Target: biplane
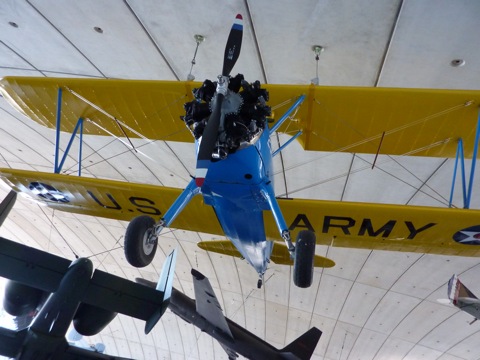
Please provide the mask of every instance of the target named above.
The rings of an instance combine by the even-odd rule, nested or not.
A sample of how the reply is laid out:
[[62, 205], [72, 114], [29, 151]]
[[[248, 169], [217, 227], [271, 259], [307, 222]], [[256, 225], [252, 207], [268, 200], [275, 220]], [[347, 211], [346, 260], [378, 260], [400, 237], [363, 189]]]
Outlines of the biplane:
[[[465, 180], [464, 158], [476, 158], [479, 137], [478, 116], [480, 91], [343, 87], [329, 87], [314, 85], [282, 85], [249, 83], [240, 75], [230, 76], [240, 52], [243, 27], [241, 16], [237, 16], [227, 41], [222, 72], [216, 81], [195, 82], [181, 81], [7, 77], [0, 81], [0, 92], [14, 107], [39, 124], [56, 129], [54, 174], [11, 169], [0, 169], [0, 177], [15, 190], [26, 193], [55, 209], [129, 221], [125, 238], [125, 255], [130, 264], [139, 267], [148, 265], [153, 260], [159, 236], [165, 227], [225, 236], [228, 240], [202, 241], [197, 245], [205, 250], [244, 258], [258, 272], [260, 288], [269, 263], [293, 265], [294, 284], [304, 288], [311, 286], [314, 267], [332, 267], [334, 260], [315, 254], [315, 244], [332, 246], [468, 256], [480, 256], [480, 211], [467, 209], [342, 202], [305, 199], [277, 198], [275, 194], [273, 159], [296, 140], [308, 151], [367, 153], [376, 155], [454, 157], [462, 169], [465, 208], [469, 207], [473, 182], [474, 160], [468, 187]], [[68, 175], [62, 174], [62, 165], [77, 135], [81, 142], [84, 135], [110, 135], [127, 144], [133, 138], [194, 143], [197, 159], [195, 173], [185, 189]], [[289, 140], [274, 150], [269, 139], [277, 132], [289, 134]], [[73, 133], [61, 159], [59, 139], [61, 131]], [[78, 171], [81, 176], [81, 154]], [[275, 105], [275, 117], [270, 111]]]

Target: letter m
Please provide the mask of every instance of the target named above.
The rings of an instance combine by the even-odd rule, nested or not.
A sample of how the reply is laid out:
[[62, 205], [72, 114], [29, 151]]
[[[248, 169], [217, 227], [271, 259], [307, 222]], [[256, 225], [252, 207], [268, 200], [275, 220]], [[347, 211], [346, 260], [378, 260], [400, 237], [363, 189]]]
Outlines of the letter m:
[[377, 230], [374, 230], [371, 220], [372, 219], [363, 219], [363, 221], [359, 230], [358, 234], [359, 236], [363, 236], [366, 234], [371, 237], [376, 237], [380, 235], [383, 237], [388, 237], [392, 231], [396, 223], [396, 220], [391, 220], [387, 222], [387, 223]]

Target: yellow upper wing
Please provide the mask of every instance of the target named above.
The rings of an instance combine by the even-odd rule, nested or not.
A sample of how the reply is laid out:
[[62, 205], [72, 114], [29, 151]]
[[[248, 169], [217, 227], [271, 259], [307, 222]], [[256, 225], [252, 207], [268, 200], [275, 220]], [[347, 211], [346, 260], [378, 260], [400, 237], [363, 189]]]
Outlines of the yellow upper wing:
[[[298, 139], [306, 150], [333, 151], [450, 157], [455, 155], [458, 139], [463, 138], [465, 147], [465, 156], [471, 157], [480, 101], [480, 91], [346, 87], [330, 87], [307, 85], [264, 85], [270, 94], [269, 104], [274, 109], [276, 118], [292, 105], [294, 100], [302, 95], [306, 96], [304, 103], [292, 117], [296, 121], [289, 121], [279, 130], [292, 134], [299, 130], [304, 131]], [[136, 137], [137, 132], [150, 139], [190, 142], [192, 137], [179, 117], [184, 114], [183, 104], [192, 99], [191, 90], [201, 83], [184, 82], [132, 80], [7, 77], [0, 80], [0, 91], [15, 106], [29, 117], [45, 126], [55, 127], [58, 89], [62, 89], [62, 107], [61, 130], [72, 131], [79, 117], [88, 118], [117, 136], [124, 136], [115, 121], [106, 116], [106, 112], [134, 131], [125, 130], [129, 137]], [[85, 129], [85, 133], [107, 135], [98, 128], [90, 124]]]
[[[471, 157], [472, 153], [480, 101], [480, 91], [416, 89], [350, 87], [335, 87], [284, 85], [267, 85], [270, 92], [270, 105], [273, 106], [304, 93], [307, 97], [295, 117], [298, 121], [297, 128], [304, 131], [299, 140], [306, 150], [327, 151], [343, 151], [361, 153], [375, 153], [399, 155], [414, 155], [444, 157], [455, 157], [458, 139], [462, 137], [465, 147], [465, 156]], [[295, 129], [295, 122], [289, 126], [291, 131]], [[287, 123], [281, 130], [286, 131]], [[285, 109], [288, 103], [280, 108]]]
[[[84, 134], [109, 135], [102, 128], [117, 136], [125, 136], [113, 117], [124, 124], [123, 128], [129, 137], [138, 137], [137, 132], [148, 139], [193, 142], [192, 136], [180, 119], [180, 115], [184, 115], [183, 104], [193, 99], [192, 88], [201, 85], [197, 83], [187, 82], [130, 80], [59, 78], [18, 77], [6, 77], [0, 80], [0, 93], [15, 107], [27, 116], [44, 126], [52, 128], [56, 128], [56, 120], [58, 97], [58, 89], [62, 89], [61, 124], [61, 131], [72, 132], [79, 118], [88, 119], [98, 125], [88, 124], [84, 127]], [[128, 127], [135, 131], [130, 131]]]
[[[279, 199], [279, 205], [294, 236], [300, 230], [309, 229], [315, 231], [318, 244], [342, 247], [401, 251], [425, 253], [470, 256], [480, 256], [480, 246], [463, 244], [461, 242], [469, 242], [478, 243], [477, 238], [480, 234], [480, 210], [473, 210], [342, 202], [293, 199]], [[122, 220], [129, 220], [138, 215], [147, 214], [159, 219], [180, 193], [180, 189], [96, 179], [23, 170], [0, 169], [0, 178], [17, 191], [22, 191], [37, 199], [45, 201], [49, 206], [59, 210]], [[172, 224], [173, 228], [224, 235], [212, 208], [204, 204], [201, 196], [196, 196]], [[265, 212], [265, 227], [268, 239], [282, 241], [271, 213]]]

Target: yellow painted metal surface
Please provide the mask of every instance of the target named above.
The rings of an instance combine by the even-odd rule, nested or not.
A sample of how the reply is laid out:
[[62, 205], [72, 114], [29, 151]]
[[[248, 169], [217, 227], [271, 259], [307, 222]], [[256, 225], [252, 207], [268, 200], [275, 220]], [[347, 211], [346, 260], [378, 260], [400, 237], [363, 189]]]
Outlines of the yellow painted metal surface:
[[[204, 250], [241, 258], [242, 256], [231, 242], [227, 240], [214, 240], [212, 241], [202, 241], [197, 244], [200, 248]], [[270, 259], [272, 261], [276, 264], [293, 266], [294, 263], [286, 246], [280, 242], [274, 244]], [[334, 266], [336, 263], [332, 260], [315, 254], [314, 261], [314, 267], [329, 268]]]
[[[455, 157], [458, 139], [463, 138], [465, 147], [465, 155], [471, 158], [480, 102], [480, 91], [384, 88], [350, 87], [333, 87], [297, 85], [265, 85], [270, 93], [269, 105], [273, 107], [295, 97], [304, 94], [308, 97], [294, 117], [298, 122], [287, 123], [279, 130], [291, 132], [300, 128], [303, 132], [299, 139], [306, 150], [327, 151], [335, 152], [342, 151], [361, 153], [374, 153], [401, 155], [413, 155], [447, 157]], [[291, 103], [280, 106], [276, 112], [282, 113]]]
[[[477, 226], [473, 233], [480, 233], [480, 210], [474, 210], [343, 202], [293, 199], [279, 199], [279, 204], [294, 237], [299, 230], [309, 229], [315, 231], [318, 244], [340, 247], [387, 250], [439, 254], [469, 256], [480, 256], [480, 246], [460, 244], [453, 238], [462, 239], [469, 236], [468, 229]], [[181, 189], [55, 174], [9, 169], [0, 169], [0, 178], [17, 191], [25, 192], [38, 200], [43, 200], [28, 186], [33, 182], [42, 183], [53, 187], [67, 198], [69, 202], [47, 201], [47, 205], [58, 210], [129, 221], [136, 215], [149, 214], [158, 220], [180, 193]], [[196, 196], [174, 222], [171, 227], [187, 230], [224, 235], [212, 208], [204, 204], [201, 196]], [[270, 211], [264, 214], [267, 238], [276, 241], [282, 241]]]
[[[28, 194], [34, 199], [44, 202], [50, 207], [58, 210], [120, 220], [130, 221], [134, 217], [140, 215], [149, 215], [158, 221], [167, 210], [181, 192], [182, 189], [150, 185], [99, 179], [30, 171], [6, 169], [0, 169], [0, 178], [10, 185], [14, 190]], [[202, 196], [196, 196], [189, 205], [177, 218], [173, 223], [171, 227], [222, 235], [223, 233], [212, 208], [204, 204]], [[38, 196], [38, 190], [31, 190], [30, 185], [34, 182], [50, 185], [66, 197], [69, 202], [55, 201], [44, 201], [44, 198]]]
[[[472, 245], [460, 244], [454, 240], [454, 236], [460, 239], [468, 237], [460, 234], [462, 230], [478, 226], [477, 233], [480, 233], [480, 210], [429, 207], [332, 201], [326, 201], [295, 199], [291, 200], [279, 199], [279, 203], [286, 221], [294, 233], [299, 230], [310, 229], [316, 232], [317, 244], [329, 245], [339, 247], [372, 249], [424, 253], [469, 256], [480, 256], [480, 245]], [[275, 236], [273, 219], [269, 213], [266, 219], [269, 236]]]
[[179, 115], [184, 115], [183, 104], [192, 99], [192, 87], [201, 85], [189, 82], [126, 80], [95, 79], [53, 78], [21, 77], [7, 77], [0, 80], [0, 90], [3, 96], [14, 106], [30, 118], [44, 126], [52, 128], [56, 128], [56, 121], [58, 89], [62, 89], [61, 131], [72, 132], [79, 118], [89, 119], [97, 125], [87, 122], [84, 127], [84, 134], [124, 136], [117, 122], [107, 115], [112, 116], [124, 125], [123, 129], [128, 136], [134, 138], [139, 137], [137, 133], [149, 139], [188, 142], [193, 142], [193, 138]]
[[[480, 101], [480, 91], [349, 87], [330, 87], [307, 85], [264, 85], [270, 94], [269, 104], [275, 110], [275, 114], [282, 114], [302, 93], [308, 97], [292, 117], [294, 121], [287, 121], [280, 131], [292, 134], [301, 129], [303, 133], [298, 139], [306, 150], [388, 154], [451, 157], [455, 155], [458, 138], [464, 139], [466, 157], [471, 157]], [[15, 106], [29, 117], [45, 126], [55, 127], [58, 88], [62, 88], [62, 130], [71, 132], [79, 117], [88, 118], [117, 136], [123, 136], [116, 122], [75, 95], [71, 91], [86, 99], [131, 128], [125, 132], [131, 137], [137, 137], [137, 132], [150, 139], [190, 142], [192, 137], [179, 117], [184, 114], [183, 104], [192, 99], [191, 89], [198, 87], [201, 83], [164, 81], [13, 77], [7, 77], [0, 80], [0, 91]], [[85, 133], [106, 135], [107, 134], [92, 124], [86, 124]]]

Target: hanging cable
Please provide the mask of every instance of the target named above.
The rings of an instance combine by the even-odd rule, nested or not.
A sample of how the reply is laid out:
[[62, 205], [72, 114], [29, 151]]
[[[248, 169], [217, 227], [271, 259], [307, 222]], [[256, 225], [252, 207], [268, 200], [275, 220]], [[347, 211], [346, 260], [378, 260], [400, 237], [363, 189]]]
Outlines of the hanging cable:
[[312, 46], [312, 50], [315, 54], [316, 66], [316, 77], [312, 79], [311, 78], [311, 83], [315, 85], [319, 85], [319, 60], [320, 54], [324, 51], [324, 47], [320, 45], [314, 45]]
[[191, 68], [189, 74], [187, 75], [187, 79], [188, 81], [192, 81], [195, 80], [195, 76], [192, 74], [193, 68], [196, 63], [196, 57], [199, 46], [204, 40], [205, 42], [206, 37], [202, 35], [196, 34], [195, 33], [194, 38], [196, 42], [196, 46], [193, 58], [191, 62]]

